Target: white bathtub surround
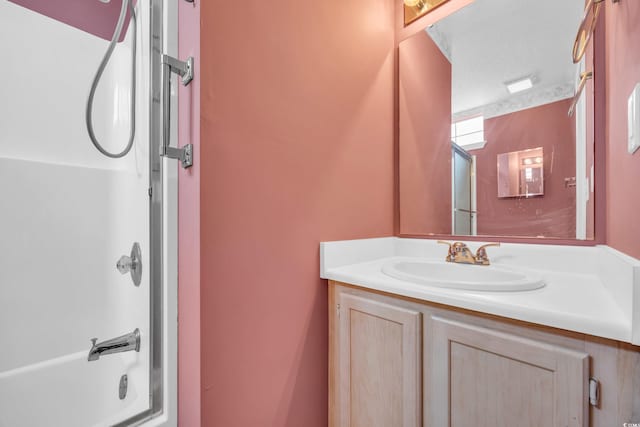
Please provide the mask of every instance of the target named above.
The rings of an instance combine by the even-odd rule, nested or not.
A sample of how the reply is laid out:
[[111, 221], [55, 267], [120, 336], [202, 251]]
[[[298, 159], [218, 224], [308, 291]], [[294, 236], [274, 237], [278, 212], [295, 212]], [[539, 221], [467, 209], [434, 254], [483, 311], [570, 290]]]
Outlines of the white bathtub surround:
[[[458, 290], [413, 283], [392, 278], [381, 271], [384, 265], [392, 261], [421, 259], [444, 260], [448, 248], [434, 240], [391, 237], [320, 243], [320, 269], [322, 278], [358, 285], [370, 289], [461, 308], [640, 345], [640, 262], [606, 246], [581, 247], [572, 246], [523, 244], [504, 244], [500, 247], [491, 247], [487, 250], [492, 263], [532, 271], [542, 276], [547, 286], [540, 289], [518, 292], [495, 292]], [[465, 242], [473, 251], [485, 242]], [[466, 266], [479, 269], [484, 266]]]
[[[7, 67], [2, 69], [8, 83], [1, 87], [0, 120], [0, 203], [3, 220], [0, 224], [0, 336], [4, 345], [0, 353], [0, 427], [64, 426], [69, 427], [107, 427], [147, 410], [150, 404], [150, 303], [149, 150], [150, 1], [137, 0], [138, 24], [136, 135], [133, 150], [122, 159], [109, 159], [98, 153], [89, 140], [83, 118], [90, 84], [109, 42], [12, 3], [0, 1], [0, 43]], [[170, 163], [165, 168], [163, 190], [164, 209], [163, 298], [164, 323], [162, 345], [164, 397], [163, 413], [146, 424], [150, 426], [175, 426], [177, 422], [177, 165]], [[98, 137], [109, 151], [121, 151], [129, 137], [130, 54], [132, 26], [124, 42], [118, 44], [98, 86], [93, 117]], [[131, 332], [137, 327], [141, 334], [141, 351], [112, 354], [91, 362], [86, 361], [93, 337], [99, 342]], [[136, 288], [128, 275], [121, 275], [114, 266], [118, 258], [130, 251], [134, 241], [142, 247], [142, 284]], [[175, 55], [177, 39], [177, 1], [165, 2], [167, 35], [172, 34], [168, 52]], [[118, 382], [124, 373], [128, 379], [128, 393], [121, 401]]]

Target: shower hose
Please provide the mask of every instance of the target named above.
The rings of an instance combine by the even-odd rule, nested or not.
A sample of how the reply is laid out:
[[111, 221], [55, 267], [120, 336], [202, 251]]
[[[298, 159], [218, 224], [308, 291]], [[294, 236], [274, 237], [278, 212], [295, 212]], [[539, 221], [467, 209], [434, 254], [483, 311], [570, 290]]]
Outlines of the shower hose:
[[[90, 139], [97, 150], [104, 155], [111, 158], [121, 158], [128, 154], [132, 147], [135, 135], [135, 110], [136, 88], [136, 30], [137, 18], [132, 4], [132, 0], [122, 0], [122, 5], [118, 21], [112, 38], [93, 80], [87, 102], [85, 121]], [[130, 125], [129, 140], [125, 148], [120, 153], [114, 153], [107, 151], [97, 139], [94, 130], [92, 119], [92, 114], [95, 92], [104, 71], [112, 55], [114, 49], [121, 35], [128, 9], [130, 10], [133, 23], [132, 58], [131, 77], [132, 81], [130, 109]]]

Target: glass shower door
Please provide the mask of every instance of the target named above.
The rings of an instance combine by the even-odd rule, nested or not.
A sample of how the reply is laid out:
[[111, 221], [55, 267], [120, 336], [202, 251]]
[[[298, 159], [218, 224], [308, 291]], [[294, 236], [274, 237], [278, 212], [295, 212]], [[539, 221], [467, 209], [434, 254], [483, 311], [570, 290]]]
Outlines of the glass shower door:
[[[152, 337], [160, 337], [158, 312], [151, 306], [161, 300], [157, 287], [161, 286], [162, 168], [157, 148], [150, 144], [151, 11], [163, 9], [160, 1], [140, 0], [136, 4], [137, 26], [127, 20], [126, 36], [118, 43], [99, 83], [92, 115], [96, 136], [109, 151], [119, 151], [128, 143], [130, 120], [132, 34], [137, 31], [137, 72], [135, 140], [129, 154], [119, 159], [104, 157], [90, 142], [85, 124], [85, 110], [92, 79], [105, 52], [121, 6], [121, 0], [60, 1], [14, 0], [0, 3], [0, 51], [3, 57], [0, 114], [0, 338], [0, 427], [73, 426], [79, 427], [116, 425], [132, 418], [144, 418], [162, 409], [158, 391], [162, 392], [160, 353]], [[139, 348], [113, 354], [98, 346], [90, 362], [91, 338], [96, 338], [96, 344], [131, 333], [137, 329], [140, 337]], [[135, 242], [140, 248], [140, 258], [134, 264], [141, 277], [137, 286], [122, 259], [120, 272], [115, 264], [124, 256], [130, 256]]]
[[472, 158], [468, 153], [456, 145], [452, 143], [452, 169], [453, 181], [452, 185], [453, 197], [453, 235], [472, 235], [474, 216], [476, 213], [472, 206], [472, 185], [471, 181], [472, 163]]

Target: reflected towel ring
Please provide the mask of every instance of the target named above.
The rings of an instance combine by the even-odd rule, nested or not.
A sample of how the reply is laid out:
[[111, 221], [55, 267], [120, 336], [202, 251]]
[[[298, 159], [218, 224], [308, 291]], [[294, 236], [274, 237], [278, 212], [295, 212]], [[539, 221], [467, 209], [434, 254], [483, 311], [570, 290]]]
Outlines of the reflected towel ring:
[[585, 87], [587, 80], [593, 78], [593, 72], [583, 72], [580, 76], [580, 81], [578, 87], [574, 96], [570, 107], [568, 111], [568, 117], [572, 117], [575, 111], [575, 109], [578, 103], [582, 93]]
[[595, 29], [602, 4], [605, 0], [589, 0], [585, 10], [583, 18], [579, 27], [573, 47], [572, 54], [573, 63], [579, 63], [585, 53], [592, 35]]

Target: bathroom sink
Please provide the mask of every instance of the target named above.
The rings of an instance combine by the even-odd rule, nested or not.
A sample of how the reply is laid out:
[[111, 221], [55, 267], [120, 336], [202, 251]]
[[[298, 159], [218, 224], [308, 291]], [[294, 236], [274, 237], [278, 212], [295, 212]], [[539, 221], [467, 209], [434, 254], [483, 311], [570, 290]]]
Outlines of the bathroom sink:
[[401, 280], [414, 283], [453, 289], [480, 291], [526, 291], [540, 288], [545, 286], [543, 279], [532, 273], [523, 271], [511, 266], [494, 265], [486, 266], [453, 263], [433, 260], [392, 260], [383, 266], [382, 271], [385, 275]]

